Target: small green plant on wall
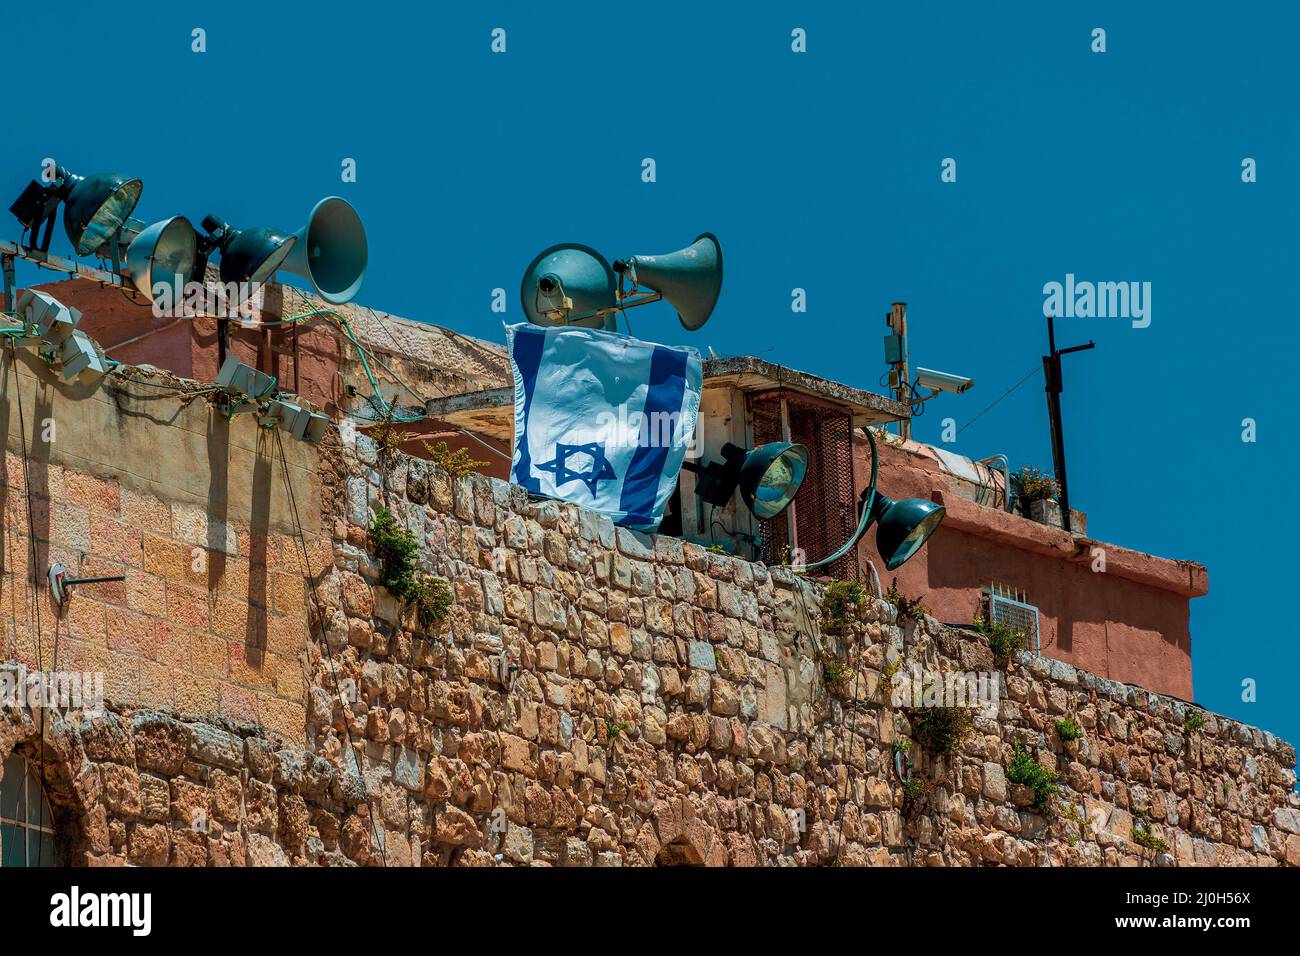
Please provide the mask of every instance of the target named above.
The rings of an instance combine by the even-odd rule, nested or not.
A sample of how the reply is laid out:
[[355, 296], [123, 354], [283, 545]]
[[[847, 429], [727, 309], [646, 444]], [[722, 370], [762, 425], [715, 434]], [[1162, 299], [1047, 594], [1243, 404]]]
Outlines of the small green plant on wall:
[[432, 629], [444, 620], [451, 605], [451, 592], [446, 582], [420, 573], [417, 567], [419, 544], [413, 533], [399, 524], [388, 508], [380, 508], [373, 515], [369, 532], [371, 546], [380, 565], [380, 583], [395, 597], [415, 608], [420, 625]]
[[906, 818], [910, 818], [926, 806], [932, 787], [931, 782], [923, 778], [914, 776], [902, 782], [901, 786], [903, 798], [901, 808], [902, 815]]
[[837, 689], [846, 685], [853, 676], [853, 669], [846, 663], [828, 654], [821, 654], [821, 661], [823, 682], [829, 687]]
[[885, 595], [885, 600], [896, 608], [899, 621], [906, 620], [921, 621], [930, 612], [920, 598], [910, 599], [903, 595], [898, 588], [897, 581], [895, 577]]
[[1017, 495], [1022, 501], [1027, 502], [1042, 500], [1056, 500], [1059, 495], [1059, 486], [1055, 479], [1038, 468], [1030, 466], [1024, 466], [1013, 477], [1017, 487]]
[[1151, 828], [1152, 822], [1148, 810], [1139, 810], [1134, 812], [1134, 820], [1131, 832], [1133, 842], [1156, 853], [1165, 852], [1168, 848], [1167, 843], [1154, 834]]
[[1205, 713], [1199, 710], [1193, 710], [1186, 716], [1183, 727], [1185, 735], [1190, 736], [1200, 734], [1203, 730], [1207, 720]]
[[826, 587], [822, 602], [823, 626], [828, 633], [841, 634], [847, 630], [852, 620], [858, 619], [861, 609], [865, 603], [866, 594], [861, 584], [856, 581], [835, 580]]
[[1029, 635], [1027, 631], [1015, 629], [1002, 622], [991, 622], [982, 611], [974, 620], [973, 626], [976, 631], [986, 637], [996, 662], [1001, 666], [1005, 667], [1018, 651], [1026, 649], [1029, 642]]
[[885, 660], [881, 666], [882, 679], [879, 683], [879, 701], [887, 706], [893, 703], [894, 677], [902, 670], [904, 662], [902, 657], [893, 657]]
[[1070, 742], [1083, 738], [1083, 731], [1079, 724], [1072, 718], [1066, 718], [1055, 721], [1055, 726], [1060, 739], [1064, 742]]
[[607, 715], [604, 719], [605, 742], [610, 748], [612, 756], [616, 758], [624, 753], [628, 742], [627, 732], [631, 729], [631, 725]]
[[423, 448], [433, 461], [454, 478], [458, 478], [485, 466], [489, 462], [476, 460], [471, 458], [467, 449], [461, 448], [451, 451], [445, 441], [440, 441], [435, 444], [431, 444], [426, 441], [422, 441]]
[[934, 756], [943, 756], [955, 753], [973, 727], [973, 714], [970, 708], [951, 706], [928, 706], [907, 709], [905, 713], [912, 728], [912, 736], [925, 751]]
[[1014, 742], [1013, 747], [1013, 760], [1006, 770], [1006, 777], [1009, 782], [1029, 787], [1034, 792], [1033, 809], [1050, 817], [1053, 813], [1050, 801], [1059, 789], [1055, 782], [1057, 778], [1057, 773], [1041, 766], [1030, 753], [1022, 748], [1019, 742]]
[[385, 419], [380, 421], [370, 429], [369, 436], [376, 444], [381, 454], [386, 457], [391, 455], [398, 450], [408, 437], [407, 432], [390, 419]]
[[1084, 816], [1080, 809], [1072, 803], [1064, 802], [1064, 809], [1060, 813], [1061, 817], [1077, 826], [1077, 834], [1071, 834], [1067, 839], [1068, 846], [1074, 846], [1087, 835], [1090, 824]]

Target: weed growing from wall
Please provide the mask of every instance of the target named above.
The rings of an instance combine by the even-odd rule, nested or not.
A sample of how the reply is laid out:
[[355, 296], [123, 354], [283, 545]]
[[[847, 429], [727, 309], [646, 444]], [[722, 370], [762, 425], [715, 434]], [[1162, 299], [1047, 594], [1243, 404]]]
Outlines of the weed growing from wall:
[[420, 573], [417, 567], [419, 545], [413, 533], [399, 524], [387, 508], [379, 508], [372, 518], [369, 537], [373, 551], [380, 564], [380, 583], [400, 600], [414, 607], [421, 625], [427, 628], [433, 628], [444, 620], [451, 604], [450, 590], [446, 582]]
[[1139, 810], [1134, 812], [1134, 820], [1131, 832], [1133, 842], [1156, 853], [1166, 852], [1168, 848], [1167, 844], [1152, 831], [1150, 813], [1146, 810]]
[[466, 448], [460, 448], [454, 451], [450, 451], [445, 441], [440, 441], [432, 445], [425, 440], [422, 444], [432, 461], [454, 478], [458, 478], [485, 466], [489, 462], [472, 459]]
[[981, 612], [975, 619], [972, 626], [979, 633], [986, 637], [997, 664], [1004, 669], [1017, 652], [1027, 648], [1029, 641], [1029, 633], [1023, 630], [1015, 629], [1002, 622], [992, 622]]
[[1060, 790], [1056, 784], [1057, 773], [1041, 766], [1030, 753], [1025, 751], [1017, 741], [1013, 746], [1013, 760], [1006, 770], [1006, 777], [1009, 782], [1029, 787], [1034, 793], [1033, 809], [1045, 815], [1054, 815], [1049, 800]]
[[894, 578], [885, 595], [885, 600], [895, 607], [900, 621], [906, 620], [921, 621], [929, 612], [928, 608], [923, 604], [920, 598], [910, 599], [901, 594], [897, 585], [897, 578]]
[[851, 622], [858, 619], [866, 600], [866, 594], [860, 582], [836, 580], [827, 585], [822, 602], [823, 624], [824, 631], [834, 634], [843, 634], [848, 628]]
[[1080, 739], [1084, 736], [1083, 731], [1079, 724], [1072, 718], [1063, 719], [1055, 721], [1055, 726], [1060, 739], [1064, 742], [1070, 742]]
[[905, 713], [912, 728], [912, 736], [921, 747], [933, 756], [944, 756], [956, 752], [962, 741], [972, 729], [973, 714], [970, 708], [937, 706], [906, 709]]

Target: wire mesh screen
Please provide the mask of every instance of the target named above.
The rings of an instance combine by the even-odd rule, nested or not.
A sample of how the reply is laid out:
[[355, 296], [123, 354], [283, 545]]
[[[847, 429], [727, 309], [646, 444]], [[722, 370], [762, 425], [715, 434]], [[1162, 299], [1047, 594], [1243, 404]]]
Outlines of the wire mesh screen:
[[[796, 545], [807, 562], [824, 558], [846, 542], [856, 526], [856, 496], [853, 473], [852, 421], [850, 414], [790, 392], [774, 391], [747, 396], [755, 445], [783, 439], [781, 400], [785, 399], [791, 441], [804, 445], [809, 451], [809, 470], [793, 505]], [[795, 559], [786, 514], [760, 524], [760, 555], [767, 563], [781, 563]], [[842, 579], [858, 579], [859, 571], [856, 550], [818, 572]]]

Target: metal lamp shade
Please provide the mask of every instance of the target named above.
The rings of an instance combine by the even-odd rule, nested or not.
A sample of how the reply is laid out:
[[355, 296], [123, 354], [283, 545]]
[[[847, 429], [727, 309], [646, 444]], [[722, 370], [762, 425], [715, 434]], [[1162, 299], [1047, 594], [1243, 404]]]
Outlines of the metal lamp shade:
[[808, 462], [808, 452], [804, 446], [785, 442], [772, 442], [757, 447], [746, 455], [740, 471], [740, 489], [743, 500], [757, 518], [767, 520], [775, 517], [787, 508], [798, 492], [806, 474]]
[[895, 501], [877, 492], [872, 510], [877, 524], [877, 549], [888, 570], [895, 570], [916, 553], [940, 524], [945, 514], [944, 506], [921, 499], [906, 499]]
[[142, 180], [130, 179], [115, 173], [102, 173], [74, 181], [65, 200], [64, 217], [65, 230], [78, 255], [87, 255], [100, 248], [125, 222], [134, 210], [142, 191]]
[[281, 265], [296, 243], [296, 237], [269, 227], [253, 227], [232, 232], [232, 237], [222, 245], [220, 268], [220, 277], [223, 283], [261, 283], [271, 276]]
[[135, 288], [154, 300], [154, 286], [160, 282], [172, 285], [172, 303], [179, 302], [184, 294], [184, 286], [193, 278], [197, 251], [197, 238], [194, 228], [184, 216], [177, 216], [149, 225], [131, 243], [126, 254], [125, 270]]
[[[552, 246], [540, 253], [527, 268], [521, 284], [520, 303], [529, 322], [540, 326], [573, 325], [596, 328], [608, 327], [607, 318], [590, 313], [616, 308], [616, 280], [612, 267], [597, 251], [584, 245], [571, 243]], [[565, 298], [571, 300], [572, 308], [565, 308]], [[575, 318], [570, 324], [569, 315]]]

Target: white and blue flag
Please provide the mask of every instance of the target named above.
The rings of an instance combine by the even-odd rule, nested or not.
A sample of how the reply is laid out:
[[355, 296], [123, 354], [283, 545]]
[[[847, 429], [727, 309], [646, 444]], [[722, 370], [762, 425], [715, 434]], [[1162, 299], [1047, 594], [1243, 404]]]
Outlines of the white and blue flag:
[[695, 431], [702, 383], [701, 358], [696, 349], [643, 342], [617, 333], [572, 326], [543, 327], [525, 323], [505, 327], [515, 387], [515, 441], [511, 479], [532, 493], [565, 500], [610, 516], [617, 525], [650, 532], [657, 529]]

